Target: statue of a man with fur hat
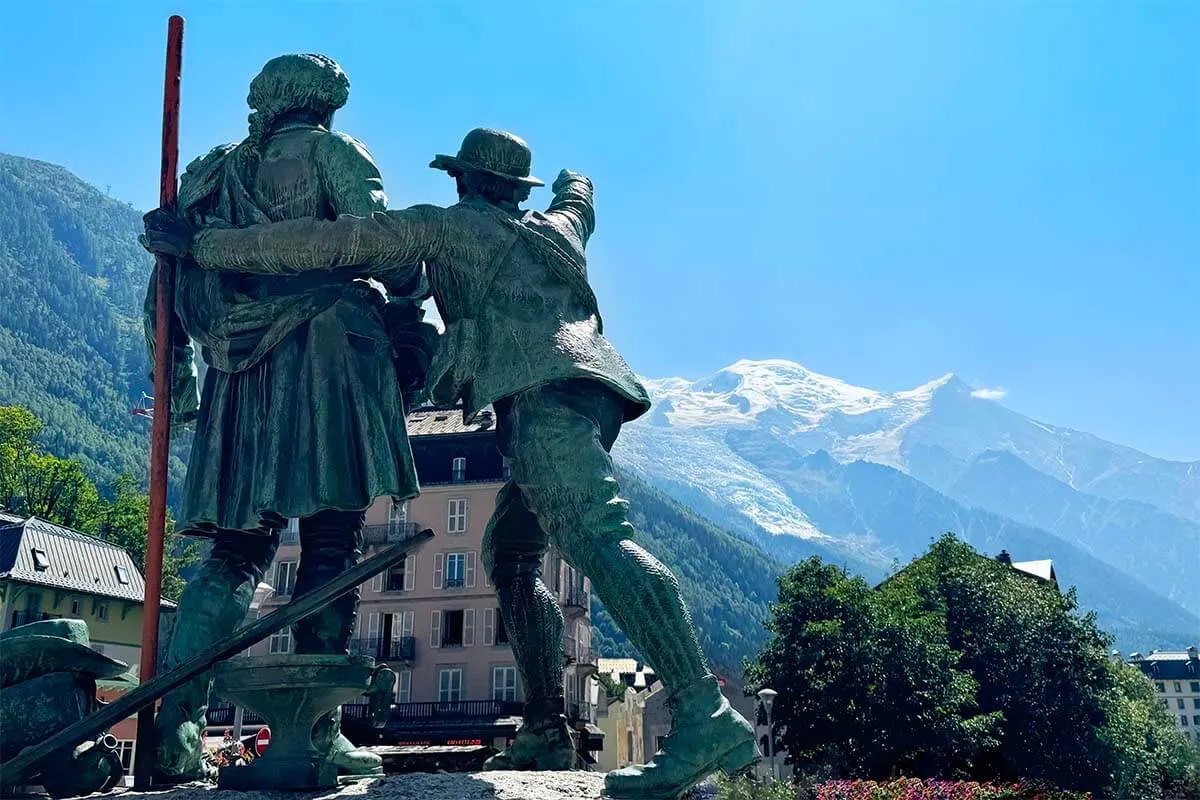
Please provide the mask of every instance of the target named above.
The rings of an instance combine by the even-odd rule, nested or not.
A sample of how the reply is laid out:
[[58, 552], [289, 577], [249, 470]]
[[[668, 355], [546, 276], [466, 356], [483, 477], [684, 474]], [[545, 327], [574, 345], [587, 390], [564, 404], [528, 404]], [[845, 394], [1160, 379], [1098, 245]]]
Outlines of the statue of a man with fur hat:
[[[179, 259], [173, 406], [178, 417], [197, 426], [182, 497], [179, 532], [213, 539], [212, 553], [180, 598], [178, 627], [169, 647], [165, 667], [174, 667], [241, 624], [255, 589], [270, 564], [289, 518], [300, 518], [301, 557], [294, 592], [297, 597], [320, 586], [362, 558], [364, 512], [378, 497], [411, 498], [417, 494], [416, 474], [405, 429], [405, 395], [422, 387], [436, 329], [421, 321], [419, 278], [377, 286], [343, 273], [273, 276], [205, 271], [189, 259]], [[194, 226], [235, 228], [302, 218], [333, 219], [342, 214], [365, 216], [387, 207], [380, 175], [370, 155], [355, 139], [331, 129], [333, 115], [348, 99], [349, 81], [334, 60], [318, 55], [285, 55], [269, 61], [249, 86], [250, 134], [240, 143], [218, 147], [189, 166], [180, 184], [179, 213]], [[205, 676], [167, 695], [157, 718], [157, 780], [166, 784], [204, 776], [200, 742], [210, 683]], [[297, 653], [345, 653], [353, 631], [358, 599], [357, 589], [294, 627]], [[313, 739], [345, 773], [378, 773], [381, 759], [356, 748], [340, 733], [340, 711], [318, 721]], [[198, 343], [207, 369], [201, 398], [197, 404], [190, 340]], [[153, 348], [153, 275], [146, 305], [148, 343]]]

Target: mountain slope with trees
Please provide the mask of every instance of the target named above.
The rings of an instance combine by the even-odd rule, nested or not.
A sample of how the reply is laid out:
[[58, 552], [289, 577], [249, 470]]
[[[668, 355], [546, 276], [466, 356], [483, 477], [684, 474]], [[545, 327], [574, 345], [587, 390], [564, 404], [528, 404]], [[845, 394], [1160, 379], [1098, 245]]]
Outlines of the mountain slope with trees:
[[[106, 486], [125, 473], [144, 483], [149, 449], [149, 422], [130, 413], [144, 391], [151, 391], [141, 318], [141, 304], [151, 264], [150, 257], [137, 243], [142, 217], [134, 208], [108, 197], [59, 166], [0, 153], [0, 286], [4, 287], [0, 311], [0, 405], [19, 404], [31, 410], [44, 424], [43, 440], [51, 453], [80, 460], [90, 477]], [[172, 465], [172, 476], [179, 475], [183, 464], [176, 457]]]

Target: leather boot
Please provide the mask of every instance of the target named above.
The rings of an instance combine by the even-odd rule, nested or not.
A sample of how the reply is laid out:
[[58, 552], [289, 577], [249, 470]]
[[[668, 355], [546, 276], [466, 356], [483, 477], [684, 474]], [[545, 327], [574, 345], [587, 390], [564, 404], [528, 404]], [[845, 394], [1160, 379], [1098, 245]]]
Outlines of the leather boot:
[[731, 775], [755, 763], [760, 757], [752, 725], [733, 709], [721, 693], [715, 676], [707, 675], [680, 690], [667, 700], [672, 719], [672, 728], [661, 748], [646, 765], [626, 767], [607, 774], [605, 780], [606, 797], [629, 800], [676, 800], [708, 775], [719, 770]]
[[358, 748], [340, 731], [341, 707], [324, 714], [314, 725], [312, 737], [315, 748], [338, 768], [338, 775], [357, 777], [382, 775], [382, 757], [367, 750]]
[[[169, 670], [217, 640], [233, 632], [243, 621], [257, 582], [246, 578], [241, 572], [218, 560], [210, 560], [203, 565], [198, 575], [188, 582], [179, 604], [177, 627], [169, 644], [165, 668]], [[173, 785], [200, 780], [216, 780], [216, 769], [206, 758], [200, 740], [206, 724], [206, 714], [211, 684], [211, 673], [205, 673], [168, 694], [162, 701], [155, 722], [156, 742], [154, 780], [156, 785]]]
[[527, 702], [523, 711], [523, 722], [510, 746], [484, 763], [483, 770], [519, 770], [564, 771], [572, 769], [576, 761], [576, 753], [567, 720], [563, 712], [565, 705], [563, 696]]

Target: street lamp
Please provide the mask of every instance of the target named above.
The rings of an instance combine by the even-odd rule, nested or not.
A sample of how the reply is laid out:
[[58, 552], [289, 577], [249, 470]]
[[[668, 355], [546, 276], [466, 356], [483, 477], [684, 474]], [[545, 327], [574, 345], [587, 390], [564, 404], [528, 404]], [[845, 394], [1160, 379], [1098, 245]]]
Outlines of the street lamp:
[[764, 688], [756, 694], [765, 709], [767, 717], [768, 735], [768, 756], [771, 762], [771, 771], [772, 781], [777, 780], [774, 747], [774, 734], [772, 716], [772, 711], [773, 703], [778, 693], [770, 688]]

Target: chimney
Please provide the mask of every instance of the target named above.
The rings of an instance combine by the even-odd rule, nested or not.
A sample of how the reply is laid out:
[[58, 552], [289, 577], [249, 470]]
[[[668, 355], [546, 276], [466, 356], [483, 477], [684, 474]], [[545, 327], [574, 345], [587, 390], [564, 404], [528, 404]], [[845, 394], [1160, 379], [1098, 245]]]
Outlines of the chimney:
[[996, 561], [1003, 564], [1009, 565], [1013, 564], [1010, 556], [1006, 550], [1002, 550], [995, 558]]

